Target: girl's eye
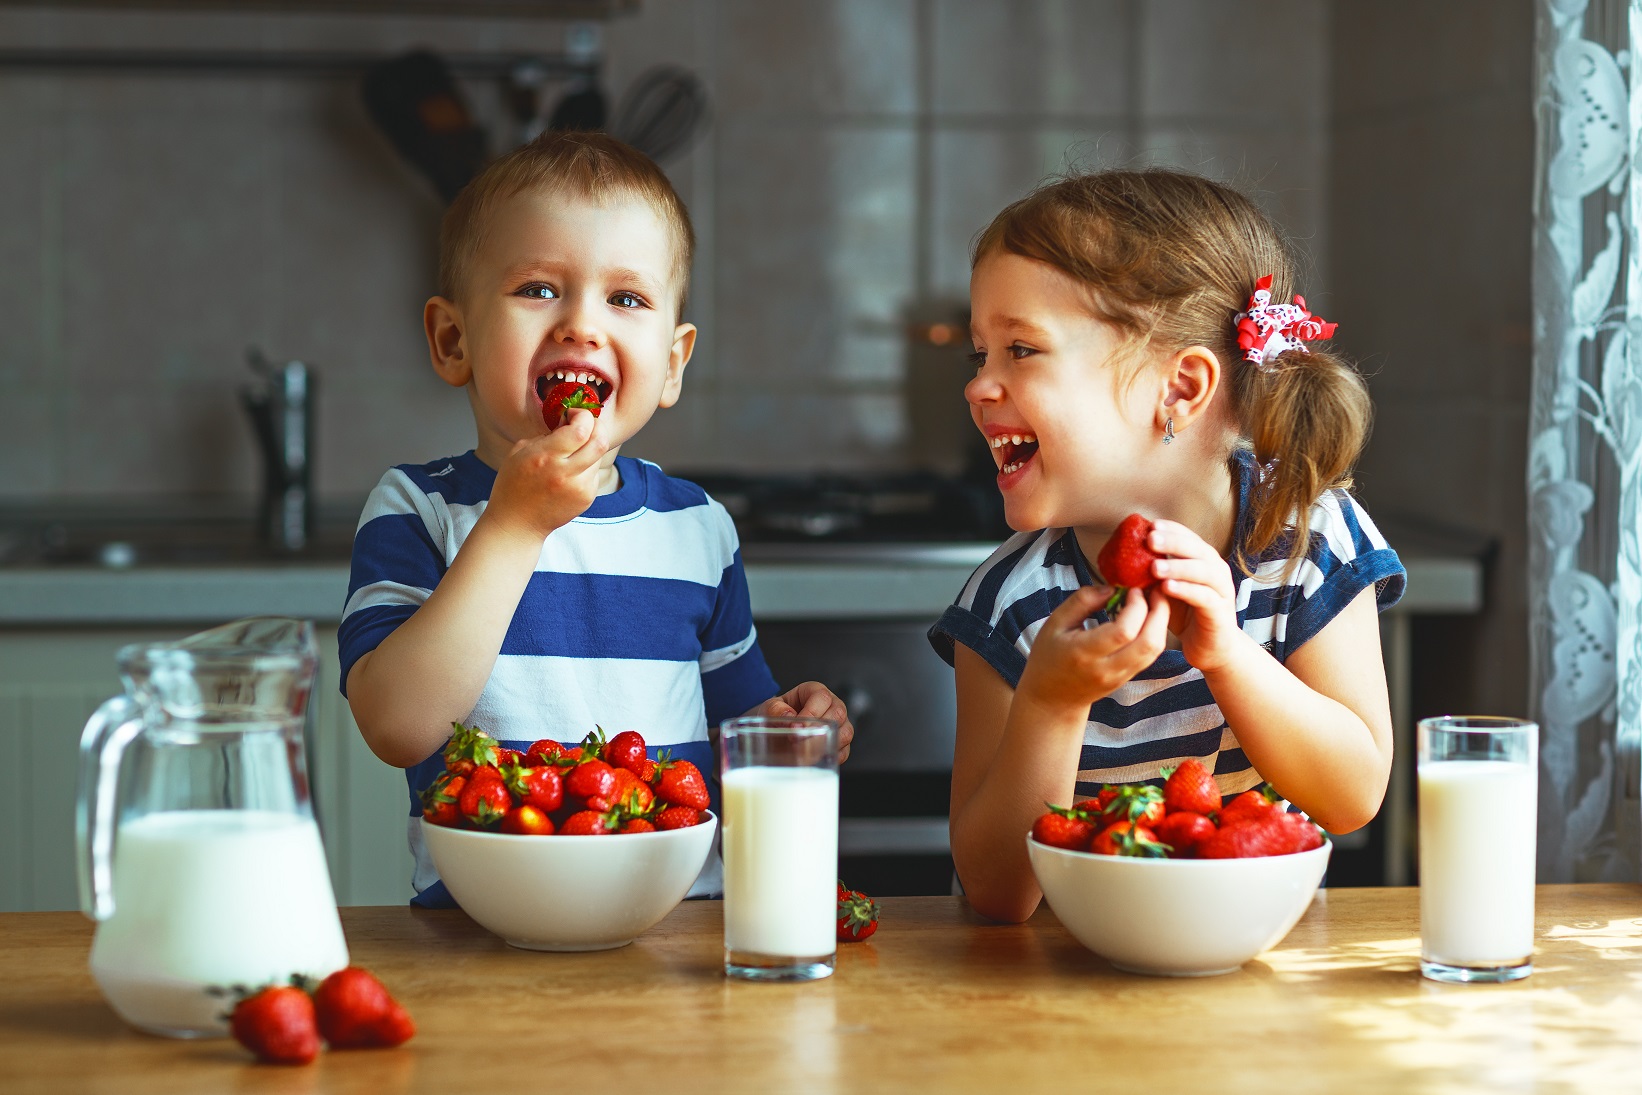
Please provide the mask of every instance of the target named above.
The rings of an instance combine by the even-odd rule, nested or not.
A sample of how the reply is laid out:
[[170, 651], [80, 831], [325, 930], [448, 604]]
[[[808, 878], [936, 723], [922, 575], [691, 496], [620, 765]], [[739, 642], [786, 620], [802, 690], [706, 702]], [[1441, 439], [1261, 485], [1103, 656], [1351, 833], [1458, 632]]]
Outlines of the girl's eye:
[[523, 287], [516, 292], [517, 295], [532, 299], [557, 299], [557, 293], [549, 286], [538, 283], [533, 283]]
[[1014, 360], [1020, 360], [1030, 355], [1037, 353], [1035, 349], [1017, 343], [1010, 346], [1008, 352]]
[[976, 350], [967, 355], [971, 366], [978, 369], [984, 366], [987, 358], [987, 353], [983, 350]]
[[623, 291], [614, 294], [609, 298], [609, 302], [620, 308], [640, 308], [645, 306], [644, 299], [631, 292]]

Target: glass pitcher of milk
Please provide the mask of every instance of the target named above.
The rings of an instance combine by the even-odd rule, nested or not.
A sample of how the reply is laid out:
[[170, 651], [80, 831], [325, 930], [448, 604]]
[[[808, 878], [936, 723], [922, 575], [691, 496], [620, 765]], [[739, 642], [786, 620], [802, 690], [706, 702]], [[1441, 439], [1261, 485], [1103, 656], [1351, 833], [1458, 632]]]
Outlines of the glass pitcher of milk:
[[91, 972], [111, 1005], [130, 1024], [153, 1033], [182, 1037], [225, 1035], [230, 986], [256, 987], [301, 973], [321, 978], [349, 962], [310, 796], [302, 732], [318, 659], [312, 626], [308, 621], [268, 617], [240, 620], [173, 643], [128, 645], [116, 657], [127, 694], [106, 701], [85, 726], [81, 743], [77, 841], [82, 909], [98, 922], [91, 951]]

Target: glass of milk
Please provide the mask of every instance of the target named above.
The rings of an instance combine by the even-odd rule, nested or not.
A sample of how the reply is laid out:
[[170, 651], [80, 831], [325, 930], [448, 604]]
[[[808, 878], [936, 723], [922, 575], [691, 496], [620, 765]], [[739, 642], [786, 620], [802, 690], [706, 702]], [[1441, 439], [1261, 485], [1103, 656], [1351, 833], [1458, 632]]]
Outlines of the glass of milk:
[[1533, 969], [1538, 725], [1513, 718], [1444, 716], [1419, 721], [1417, 750], [1422, 975], [1433, 980], [1455, 982], [1502, 982], [1527, 977]]
[[768, 981], [801, 981], [827, 977], [833, 972], [836, 949], [836, 899], [839, 786], [837, 768], [838, 724], [825, 719], [743, 717], [721, 724], [722, 828], [726, 972], [731, 977]]

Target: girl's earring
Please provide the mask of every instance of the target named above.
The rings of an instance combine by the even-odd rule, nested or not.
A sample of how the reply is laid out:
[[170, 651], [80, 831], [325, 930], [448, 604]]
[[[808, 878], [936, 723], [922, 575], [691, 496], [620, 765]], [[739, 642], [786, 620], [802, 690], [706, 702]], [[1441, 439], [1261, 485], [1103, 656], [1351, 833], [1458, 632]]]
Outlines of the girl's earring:
[[1172, 422], [1172, 416], [1166, 419], [1162, 443], [1166, 445], [1170, 444], [1175, 438]]

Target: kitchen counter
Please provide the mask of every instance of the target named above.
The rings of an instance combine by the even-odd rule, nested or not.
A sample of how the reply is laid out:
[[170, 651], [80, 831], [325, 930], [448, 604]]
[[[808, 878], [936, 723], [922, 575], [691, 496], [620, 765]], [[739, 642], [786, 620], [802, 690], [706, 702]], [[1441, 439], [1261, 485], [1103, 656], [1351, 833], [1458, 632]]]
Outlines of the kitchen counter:
[[1540, 886], [1535, 974], [1512, 985], [1438, 985], [1418, 977], [1418, 891], [1410, 888], [1325, 890], [1284, 942], [1235, 973], [1203, 979], [1155, 979], [1120, 973], [1076, 943], [1045, 907], [1024, 925], [990, 925], [955, 897], [885, 899], [883, 927], [871, 942], [842, 946], [834, 977], [802, 986], [730, 983], [720, 975], [722, 912], [718, 902], [687, 902], [630, 947], [584, 955], [514, 951], [461, 914], [394, 907], [345, 908], [341, 912], [355, 962], [377, 972], [415, 1016], [420, 1033], [399, 1050], [330, 1052], [303, 1069], [257, 1065], [231, 1040], [180, 1042], [137, 1034], [103, 1004], [86, 967], [92, 924], [74, 912], [0, 914], [0, 1053], [7, 1092], [360, 1092], [512, 1090], [771, 1092], [1065, 1092], [1104, 1089], [1281, 1093], [1635, 1090], [1642, 1060], [1642, 885]]

